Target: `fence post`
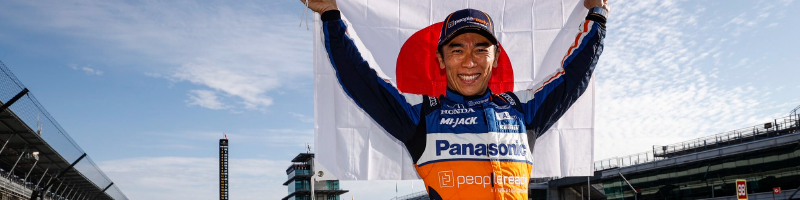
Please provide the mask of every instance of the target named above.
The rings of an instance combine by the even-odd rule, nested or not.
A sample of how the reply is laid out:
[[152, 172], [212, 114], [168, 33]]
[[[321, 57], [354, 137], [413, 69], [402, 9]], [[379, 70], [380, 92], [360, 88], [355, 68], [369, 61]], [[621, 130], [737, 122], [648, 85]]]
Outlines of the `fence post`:
[[4, 112], [4, 111], [12, 105], [18, 100], [28, 93], [30, 91], [26, 88], [25, 88], [13, 97], [7, 102], [1, 106], [0, 107], [0, 113]]

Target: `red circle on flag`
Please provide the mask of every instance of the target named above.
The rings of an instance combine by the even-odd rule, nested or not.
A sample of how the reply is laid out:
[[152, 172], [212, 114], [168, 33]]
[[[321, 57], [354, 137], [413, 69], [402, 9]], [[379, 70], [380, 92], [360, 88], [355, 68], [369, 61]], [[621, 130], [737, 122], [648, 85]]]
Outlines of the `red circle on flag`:
[[[439, 64], [436, 56], [437, 46], [442, 24], [441, 21], [418, 31], [411, 36], [402, 46], [399, 53], [396, 66], [396, 70], [398, 89], [404, 93], [423, 94], [431, 96], [438, 96], [445, 93], [447, 84], [445, 70], [439, 68]], [[500, 52], [497, 68], [493, 69], [489, 82], [489, 87], [493, 93], [500, 93], [514, 90], [514, 80], [513, 71], [510, 60], [503, 47], [499, 44]]]

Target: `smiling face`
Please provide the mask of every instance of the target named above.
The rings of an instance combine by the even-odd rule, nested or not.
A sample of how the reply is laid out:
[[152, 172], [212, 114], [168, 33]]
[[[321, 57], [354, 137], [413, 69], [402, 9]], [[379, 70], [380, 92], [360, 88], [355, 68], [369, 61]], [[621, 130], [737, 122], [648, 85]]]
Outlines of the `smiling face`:
[[484, 94], [488, 88], [488, 82], [491, 76], [492, 69], [497, 67], [497, 56], [499, 49], [485, 37], [476, 33], [464, 33], [455, 37], [448, 43], [442, 46], [437, 54], [438, 61], [441, 69], [445, 69], [446, 73], [448, 88], [465, 96], [471, 96]]

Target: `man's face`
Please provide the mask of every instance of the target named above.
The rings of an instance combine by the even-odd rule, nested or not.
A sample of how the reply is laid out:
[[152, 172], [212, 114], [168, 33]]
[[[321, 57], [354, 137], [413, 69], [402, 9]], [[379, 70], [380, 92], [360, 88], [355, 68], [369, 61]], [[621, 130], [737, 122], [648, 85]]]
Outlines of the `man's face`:
[[437, 56], [439, 63], [441, 69], [445, 69], [447, 78], [447, 87], [463, 95], [468, 96], [479, 95], [485, 93], [488, 87], [488, 82], [491, 76], [492, 69], [497, 67], [497, 54], [499, 50], [485, 37], [476, 33], [465, 33], [459, 35], [443, 46]]

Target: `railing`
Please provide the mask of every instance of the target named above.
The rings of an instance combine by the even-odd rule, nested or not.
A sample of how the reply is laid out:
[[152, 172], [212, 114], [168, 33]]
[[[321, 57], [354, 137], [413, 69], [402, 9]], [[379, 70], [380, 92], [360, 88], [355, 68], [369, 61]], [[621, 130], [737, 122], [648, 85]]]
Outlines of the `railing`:
[[664, 159], [666, 158], [660, 157], [654, 157], [652, 151], [647, 151], [649, 152], [644, 152], [630, 155], [610, 158], [594, 162], [595, 171], [599, 171], [607, 169], [617, 168], [635, 165]]
[[769, 123], [743, 128], [705, 137], [664, 146], [656, 146], [661, 148], [654, 147], [653, 152], [656, 157], [669, 157], [677, 154], [689, 152], [695, 152], [718, 147], [735, 143], [740, 143], [748, 141], [752, 141], [764, 138], [779, 136], [782, 131], [792, 131], [798, 127], [798, 120], [793, 116], [789, 116], [776, 119]]
[[290, 179], [297, 175], [311, 175], [311, 174], [310, 170], [295, 170], [293, 171], [288, 174], [288, 178]]
[[20, 178], [13, 175], [9, 177], [7, 172], [3, 171], [0, 174], [0, 188], [11, 193], [13, 195], [25, 198], [29, 198], [34, 188], [31, 183], [27, 184], [20, 179]]
[[539, 183], [546, 183], [552, 180], [555, 180], [561, 177], [541, 177], [539, 178], [530, 178], [530, 182], [528, 182], [532, 184]]
[[423, 191], [425, 190], [417, 192], [416, 192], [406, 195], [392, 198], [391, 200], [401, 200], [418, 199], [427, 199], [428, 195], [427, 191]]
[[[32, 130], [42, 130], [40, 136], [44, 140], [46, 144], [50, 146], [63, 158], [68, 162], [72, 162], [78, 159], [81, 155], [85, 153], [79, 146], [44, 108], [30, 91], [29, 93], [18, 100], [8, 108], [28, 126]], [[26, 88], [0, 60], [0, 102], [5, 103], [25, 88]], [[76, 170], [101, 189], [107, 186], [112, 182], [100, 169], [88, 155], [74, 167]], [[128, 199], [119, 189], [115, 183], [105, 193], [115, 199]]]
[[771, 122], [754, 126], [729, 131], [714, 135], [691, 140], [663, 146], [654, 146], [651, 151], [644, 152], [625, 156], [609, 158], [594, 162], [595, 171], [599, 171], [607, 169], [618, 168], [656, 161], [666, 159], [670, 157], [707, 150], [729, 145], [742, 143], [767, 138], [779, 136], [787, 133], [800, 131], [800, 115], [795, 114], [786, 117], [775, 119]]
[[305, 164], [292, 164], [286, 169], [286, 173], [289, 174], [293, 171], [296, 170], [308, 170], [310, 169], [309, 165]]

